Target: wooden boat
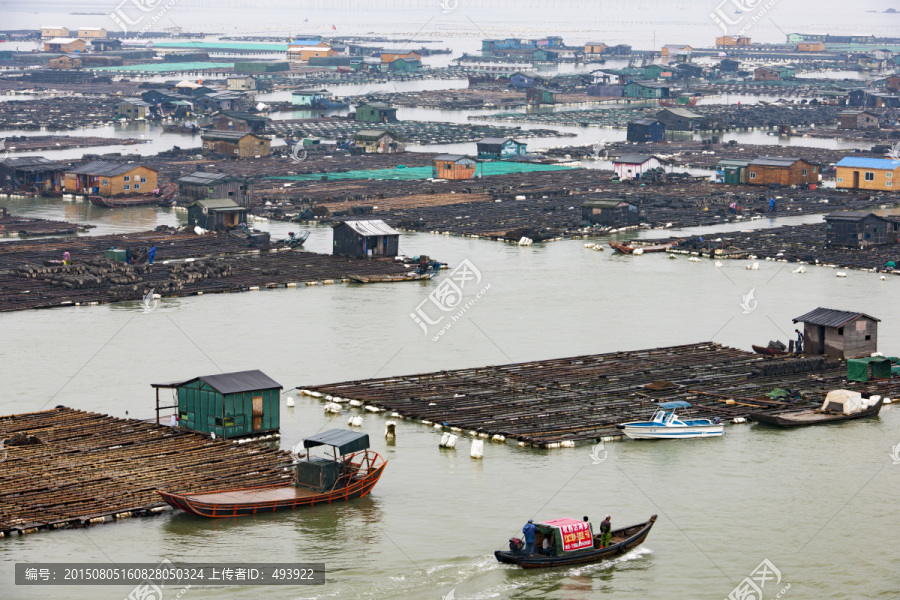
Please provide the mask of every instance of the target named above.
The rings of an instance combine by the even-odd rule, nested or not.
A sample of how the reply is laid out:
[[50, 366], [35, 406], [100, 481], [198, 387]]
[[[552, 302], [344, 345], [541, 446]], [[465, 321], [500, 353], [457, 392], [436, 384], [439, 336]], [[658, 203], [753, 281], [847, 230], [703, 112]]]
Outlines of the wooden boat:
[[351, 274], [346, 275], [350, 280], [357, 283], [386, 283], [407, 281], [424, 280], [430, 279], [437, 274], [438, 270], [430, 270], [426, 272], [421, 273], [414, 271], [407, 273], [364, 276]]
[[679, 418], [675, 413], [675, 409], [686, 409], [691, 407], [690, 403], [683, 401], [659, 402], [658, 407], [650, 421], [638, 421], [615, 425], [628, 437], [632, 439], [683, 439], [707, 437], [721, 437], [724, 432], [724, 426], [718, 418], [714, 421], [707, 419], [693, 419], [687, 420]]
[[[653, 515], [645, 522], [611, 531], [611, 544], [606, 547], [601, 547], [601, 535], [590, 535], [590, 523], [570, 519], [563, 519], [535, 524], [538, 533], [552, 536], [554, 552], [552, 555], [538, 554], [528, 554], [513, 548], [521, 545], [521, 540], [514, 538], [510, 542], [511, 549], [507, 551], [495, 551], [495, 557], [500, 563], [513, 564], [526, 569], [568, 566], [595, 563], [625, 553], [643, 543], [657, 519], [657, 515]], [[575, 528], [575, 535], [571, 542], [565, 539], [571, 537]], [[579, 546], [567, 551], [566, 547]], [[583, 537], [586, 529], [587, 539]]]
[[630, 254], [634, 252], [635, 248], [633, 247], [619, 242], [609, 241], [608, 244], [614, 251], [626, 254]]
[[368, 435], [346, 430], [334, 429], [303, 440], [306, 450], [319, 446], [328, 446], [334, 449], [334, 456], [330, 458], [318, 457], [301, 460], [296, 455], [292, 465], [296, 470], [295, 481], [280, 484], [182, 494], [158, 490], [163, 499], [172, 506], [192, 514], [205, 517], [234, 517], [349, 500], [367, 495], [377, 483], [387, 463], [385, 459], [370, 449]]
[[790, 353], [786, 350], [780, 350], [773, 348], [760, 346], [756, 345], [752, 345], [752, 349], [757, 353], [762, 355], [771, 356], [784, 356]]
[[159, 187], [160, 191], [158, 195], [152, 194], [147, 194], [139, 196], [121, 197], [106, 197], [95, 195], [87, 196], [92, 204], [107, 208], [124, 208], [140, 206], [162, 205], [167, 206], [171, 203], [177, 192], [177, 184], [173, 183], [169, 183]]
[[781, 427], [793, 427], [833, 423], [879, 415], [883, 402], [881, 398], [870, 405], [863, 399], [859, 393], [845, 390], [835, 390], [828, 393], [821, 409], [795, 410], [771, 412], [756, 412], [748, 414], [750, 418], [758, 422]]

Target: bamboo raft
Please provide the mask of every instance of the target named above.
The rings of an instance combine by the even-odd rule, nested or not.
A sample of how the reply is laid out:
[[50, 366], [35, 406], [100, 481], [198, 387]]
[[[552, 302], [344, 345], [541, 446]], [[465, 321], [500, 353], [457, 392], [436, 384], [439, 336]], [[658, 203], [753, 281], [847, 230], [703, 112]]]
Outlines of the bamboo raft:
[[[6, 458], [0, 471], [0, 537], [17, 532], [21, 534], [42, 530], [85, 526], [162, 512], [165, 506], [156, 488], [195, 493], [240, 485], [252, 486], [282, 483], [292, 476], [276, 466], [289, 460], [288, 453], [258, 445], [241, 445], [146, 422], [65, 408], [0, 417], [0, 439], [6, 439]], [[8, 442], [17, 432], [36, 437], [39, 443], [11, 447]]]
[[[491, 436], [498, 435], [542, 448], [566, 441], [592, 441], [622, 434], [614, 427], [618, 423], [646, 418], [656, 401], [688, 400], [693, 406], [697, 417], [746, 418], [749, 413], [818, 406], [826, 391], [845, 386], [846, 366], [841, 362], [826, 362], [824, 358], [782, 359], [774, 363], [753, 353], [708, 342], [680, 346], [529, 362], [341, 383], [299, 388], [307, 395], [335, 396], [359, 401], [412, 418]], [[804, 390], [807, 399], [787, 404], [764, 396], [776, 387]], [[890, 396], [900, 392], [900, 380], [875, 382], [854, 389]]]

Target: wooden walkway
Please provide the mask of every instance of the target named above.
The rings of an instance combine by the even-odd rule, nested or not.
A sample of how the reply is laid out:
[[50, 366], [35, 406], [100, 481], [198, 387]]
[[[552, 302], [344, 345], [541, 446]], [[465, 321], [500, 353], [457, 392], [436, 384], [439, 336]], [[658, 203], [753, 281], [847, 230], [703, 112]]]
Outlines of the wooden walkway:
[[[281, 483], [290, 478], [290, 474], [275, 466], [290, 461], [288, 453], [255, 444], [240, 445], [169, 427], [66, 408], [0, 417], [0, 439], [6, 439], [5, 449], [0, 450], [0, 481], [0, 534], [27, 533], [40, 529], [90, 525], [136, 516], [146, 516], [161, 512], [165, 505], [156, 488], [179, 492], [199, 492], [232, 487], [243, 487]], [[30, 445], [9, 446], [10, 440], [17, 433], [35, 436], [40, 442]]]
[[[760, 355], [712, 343], [696, 344], [404, 376], [298, 388], [317, 394], [353, 399], [412, 418], [489, 435], [500, 435], [540, 447], [565, 441], [595, 441], [607, 436], [621, 435], [615, 424], [650, 418], [656, 401], [686, 400], [692, 404], [696, 417], [746, 418], [750, 412], [819, 406], [828, 390], [848, 387], [845, 364], [817, 358], [764, 360]], [[892, 381], [849, 384], [851, 388], [891, 397], [900, 394], [900, 379]], [[803, 391], [805, 399], [787, 405], [764, 396], [777, 387]]]

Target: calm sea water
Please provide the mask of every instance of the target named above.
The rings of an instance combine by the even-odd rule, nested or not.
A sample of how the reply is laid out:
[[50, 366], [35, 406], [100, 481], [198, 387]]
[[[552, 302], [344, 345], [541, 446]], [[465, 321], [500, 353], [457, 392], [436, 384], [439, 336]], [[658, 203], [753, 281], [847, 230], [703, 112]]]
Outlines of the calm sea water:
[[[588, 446], [546, 451], [488, 443], [483, 461], [470, 460], [466, 436], [455, 451], [438, 450], [439, 432], [419, 423], [401, 420], [394, 445], [383, 440], [385, 416], [365, 413], [363, 429], [390, 464], [372, 496], [353, 503], [237, 520], [202, 520], [174, 513], [85, 529], [37, 534], [0, 542], [0, 598], [120, 599], [128, 596], [130, 587], [13, 587], [13, 564], [26, 561], [218, 561], [325, 562], [329, 575], [324, 588], [191, 588], [182, 598], [422, 598], [547, 598], [577, 600], [612, 596], [629, 599], [724, 598], [766, 558], [781, 572], [782, 581], [765, 587], [766, 600], [790, 584], [783, 599], [895, 598], [898, 582], [894, 558], [900, 547], [892, 533], [899, 519], [900, 466], [892, 464], [891, 448], [900, 441], [900, 414], [888, 406], [878, 419], [788, 433], [756, 426], [728, 425], [724, 439], [663, 443], [609, 442], [607, 460], [595, 465]], [[425, 336], [408, 315], [441, 281], [381, 286], [327, 286], [164, 300], [156, 311], [147, 315], [134, 303], [0, 315], [1, 414], [26, 412], [60, 404], [122, 416], [150, 418], [154, 401], [150, 382], [258, 367], [289, 388], [329, 382], [713, 340], [741, 348], [778, 338], [787, 341], [792, 318], [820, 305], [864, 311], [880, 318], [880, 349], [889, 354], [900, 352], [900, 311], [895, 300], [900, 280], [852, 271], [842, 280], [823, 267], [792, 275], [793, 266], [762, 261], [760, 271], [748, 271], [740, 261], [726, 261], [723, 267], [654, 255], [627, 257], [585, 249], [579, 240], [525, 247], [427, 234], [403, 234], [401, 252], [432, 255], [454, 265], [468, 258], [492, 287], [437, 343]], [[233, 2], [213, 11], [182, 0], [172, 18], [188, 29], [325, 32], [332, 22], [342, 31], [445, 37], [457, 48], [473, 47], [482, 36], [467, 17], [492, 36], [559, 34], [572, 41], [601, 37], [649, 47], [655, 29], [658, 44], [679, 41], [702, 44], [716, 32], [706, 18], [714, 3], [633, 3], [633, 10], [601, 2], [567, 14], [568, 2], [521, 4], [464, 3], [445, 17], [436, 3], [390, 3], [383, 10], [302, 8], [240, 10]], [[609, 512], [618, 526], [660, 516], [644, 547], [617, 559], [586, 567], [530, 573], [497, 564], [492, 555], [529, 519], [589, 515], [594, 522]], [[16, 213], [97, 223], [99, 232], [146, 229], [160, 222], [178, 223], [179, 214], [156, 210], [94, 211], [83, 203], [13, 202]], [[781, 0], [770, 15], [783, 29], [886, 32], [892, 21], [860, 11], [882, 3], [860, 3], [851, 21], [827, 2], [811, 13], [799, 3]], [[346, 426], [347, 415], [326, 417], [319, 402], [298, 396], [295, 408], [282, 407], [283, 447], [324, 428]], [[100, 17], [72, 16], [70, 4], [0, 3], [8, 28], [38, 26], [47, 21], [91, 25]], [[312, 251], [329, 251], [331, 230], [316, 227], [306, 245]], [[739, 302], [751, 288], [760, 304], [745, 315]], [[109, 12], [113, 7], [98, 3], [74, 12]], [[262, 226], [282, 234], [289, 225], [271, 222]], [[438, 29], [415, 31], [433, 15]], [[759, 38], [772, 26], [759, 22]]]

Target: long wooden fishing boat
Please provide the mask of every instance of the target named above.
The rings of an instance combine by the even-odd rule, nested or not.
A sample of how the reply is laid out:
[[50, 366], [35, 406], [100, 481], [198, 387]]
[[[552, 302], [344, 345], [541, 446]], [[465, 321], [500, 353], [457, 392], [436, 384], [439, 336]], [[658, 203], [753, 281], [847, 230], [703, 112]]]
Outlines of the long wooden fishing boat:
[[636, 248], [619, 242], [609, 241], [608, 244], [614, 251], [626, 254], [632, 254]]
[[879, 415], [884, 400], [879, 399], [876, 403], [863, 410], [849, 414], [819, 409], [771, 412], [750, 413], [748, 417], [758, 422], [781, 427], [794, 427], [834, 423]]
[[[588, 536], [586, 543], [581, 543], [577, 536], [567, 543], [567, 538], [571, 537], [575, 528], [582, 527], [576, 534], [583, 532], [584, 525], [590, 535], [590, 524], [570, 519], [563, 519], [535, 524], [538, 531], [542, 530], [556, 538], [555, 549], [553, 555], [537, 554], [529, 554], [519, 551], [495, 551], [495, 557], [500, 563], [514, 564], [526, 569], [579, 565], [598, 562], [627, 552], [643, 543], [657, 519], [657, 515], [652, 515], [647, 521], [627, 527], [611, 530], [611, 543], [605, 547], [601, 547], [601, 534]], [[588, 546], [567, 550], [568, 546]]]
[[106, 197], [95, 195], [88, 196], [89, 201], [94, 205], [107, 208], [124, 208], [140, 206], [162, 205], [166, 206], [170, 204], [174, 198], [178, 189], [177, 184], [173, 183], [169, 183], [159, 187], [159, 194], [147, 194], [139, 196], [121, 197]]
[[368, 435], [340, 429], [334, 429], [303, 440], [303, 446], [308, 449], [318, 446], [330, 446], [335, 450], [332, 458], [308, 458], [304, 460], [296, 459], [292, 466], [297, 469], [294, 481], [282, 484], [182, 494], [158, 490], [164, 501], [174, 507], [194, 515], [213, 518], [245, 516], [285, 509], [293, 509], [318, 504], [345, 501], [366, 496], [376, 485], [388, 461], [369, 448]]
[[352, 281], [358, 283], [386, 283], [407, 281], [424, 280], [433, 278], [440, 270], [429, 269], [425, 272], [421, 273], [413, 271], [408, 273], [375, 275], [365, 276], [350, 274], [346, 276]]

